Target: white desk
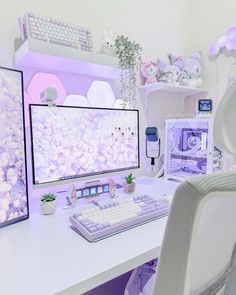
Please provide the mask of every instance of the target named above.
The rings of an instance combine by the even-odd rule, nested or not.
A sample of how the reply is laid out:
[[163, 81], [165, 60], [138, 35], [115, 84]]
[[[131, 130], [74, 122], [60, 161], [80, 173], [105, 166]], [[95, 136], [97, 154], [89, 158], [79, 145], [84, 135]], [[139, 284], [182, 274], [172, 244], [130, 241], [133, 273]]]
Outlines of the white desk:
[[[44, 216], [38, 213], [32, 214], [29, 220], [16, 224], [0, 230], [0, 294], [7, 295], [50, 295], [54, 294], [67, 295], [78, 295], [91, 289], [132, 269], [154, 258], [158, 257], [161, 246], [167, 218], [163, 218], [132, 229], [95, 243], [90, 243], [70, 228], [68, 217], [74, 211], [68, 210], [58, 209], [56, 214], [48, 216]], [[153, 197], [165, 193], [172, 194], [178, 184], [174, 182], [167, 182], [163, 180], [156, 180], [154, 185], [148, 178], [141, 178], [138, 183], [136, 192], [137, 194], [146, 193]]]

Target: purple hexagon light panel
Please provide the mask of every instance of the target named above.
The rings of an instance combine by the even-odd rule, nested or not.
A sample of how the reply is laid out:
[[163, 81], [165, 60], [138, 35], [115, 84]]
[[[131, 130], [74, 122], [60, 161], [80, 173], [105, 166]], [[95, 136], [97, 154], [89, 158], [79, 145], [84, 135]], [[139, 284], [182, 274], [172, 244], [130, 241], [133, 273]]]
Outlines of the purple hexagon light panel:
[[0, 228], [5, 226], [28, 218], [28, 199], [26, 173], [25, 150], [25, 144], [23, 112], [23, 89], [22, 72], [10, 69], [0, 68], [0, 126], [1, 130], [0, 135]]
[[233, 27], [232, 27], [227, 31], [225, 35], [221, 36], [216, 43], [212, 46], [211, 46], [209, 54], [211, 58], [216, 58], [221, 52], [224, 49], [229, 52], [235, 52], [236, 50], [236, 26], [235, 26]]
[[34, 75], [27, 88], [27, 91], [30, 97], [34, 103], [42, 103], [40, 97], [41, 92], [48, 88], [48, 87], [55, 88], [57, 91], [57, 98], [56, 103], [60, 105], [61, 103], [62, 105], [66, 96], [66, 92], [64, 87], [61, 81], [58, 77], [57, 75], [49, 73], [39, 72], [35, 74]]

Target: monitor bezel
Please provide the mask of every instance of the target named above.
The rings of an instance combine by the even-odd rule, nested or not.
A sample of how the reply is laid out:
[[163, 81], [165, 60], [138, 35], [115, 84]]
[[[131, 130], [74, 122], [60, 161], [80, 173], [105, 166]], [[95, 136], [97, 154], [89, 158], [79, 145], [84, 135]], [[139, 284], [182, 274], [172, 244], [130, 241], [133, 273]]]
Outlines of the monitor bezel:
[[22, 127], [23, 135], [24, 151], [24, 155], [25, 173], [25, 181], [26, 191], [25, 189], [26, 194], [27, 214], [23, 215], [25, 216], [18, 217], [2, 223], [0, 223], [0, 229], [13, 224], [29, 219], [29, 203], [28, 184], [28, 180], [27, 161], [26, 140], [25, 121], [25, 116], [24, 97], [24, 84], [23, 71], [11, 68], [5, 67], [0, 66], [0, 70], [4, 70], [14, 72], [16, 72], [20, 74], [21, 82], [21, 88], [22, 108]]
[[89, 177], [93, 177], [97, 175], [101, 175], [112, 173], [136, 169], [140, 169], [140, 137], [139, 130], [140, 132], [139, 119], [139, 110], [137, 109], [123, 109], [115, 108], [93, 107], [89, 107], [91, 106], [85, 107], [80, 106], [58, 105], [52, 107], [62, 108], [84, 109], [89, 110], [87, 109], [98, 110], [119, 111], [136, 112], [137, 118], [137, 123], [138, 155], [138, 164], [139, 165], [130, 167], [118, 169], [108, 170], [100, 172], [90, 173], [72, 177], [67, 179], [56, 180], [44, 182], [39, 183], [35, 181], [35, 175], [34, 154], [34, 149], [32, 123], [32, 108], [36, 106], [37, 107], [51, 107], [46, 104], [29, 104], [30, 131], [31, 151], [32, 173], [32, 179], [33, 185], [36, 189], [36, 187], [41, 187], [47, 185], [59, 184], [57, 185], [65, 184], [65, 182], [78, 181], [84, 178]]

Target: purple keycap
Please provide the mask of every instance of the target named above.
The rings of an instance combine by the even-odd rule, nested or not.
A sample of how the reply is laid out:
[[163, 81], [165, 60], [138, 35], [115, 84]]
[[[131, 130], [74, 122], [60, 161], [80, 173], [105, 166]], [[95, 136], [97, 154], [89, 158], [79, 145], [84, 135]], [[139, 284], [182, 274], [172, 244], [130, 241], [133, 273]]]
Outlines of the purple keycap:
[[87, 229], [91, 232], [94, 232], [98, 230], [96, 226], [92, 226]]
[[78, 218], [81, 214], [80, 213], [77, 213], [73, 214], [74, 219], [75, 218]]
[[82, 224], [87, 227], [88, 226], [92, 225], [94, 223], [90, 220], [81, 220], [81, 224]]
[[110, 224], [106, 222], [107, 223], [103, 223], [104, 228], [110, 227]]

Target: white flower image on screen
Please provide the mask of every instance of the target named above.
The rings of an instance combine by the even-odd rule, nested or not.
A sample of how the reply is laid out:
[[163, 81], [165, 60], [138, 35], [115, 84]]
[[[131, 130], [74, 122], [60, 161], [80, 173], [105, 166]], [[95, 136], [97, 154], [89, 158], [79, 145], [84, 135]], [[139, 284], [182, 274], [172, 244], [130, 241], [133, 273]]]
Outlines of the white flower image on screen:
[[132, 111], [105, 109], [101, 109], [66, 107], [56, 107], [38, 106], [31, 106], [31, 110], [33, 143], [33, 154], [35, 183], [43, 183], [58, 180], [70, 176], [82, 176], [131, 168], [137, 168], [139, 164], [138, 145], [138, 130], [137, 111]]
[[1, 125], [0, 140], [0, 224], [11, 221], [12, 219], [19, 218], [27, 215], [27, 200], [26, 193], [25, 164], [23, 128], [22, 95], [21, 73], [8, 69], [0, 68], [0, 121]]

